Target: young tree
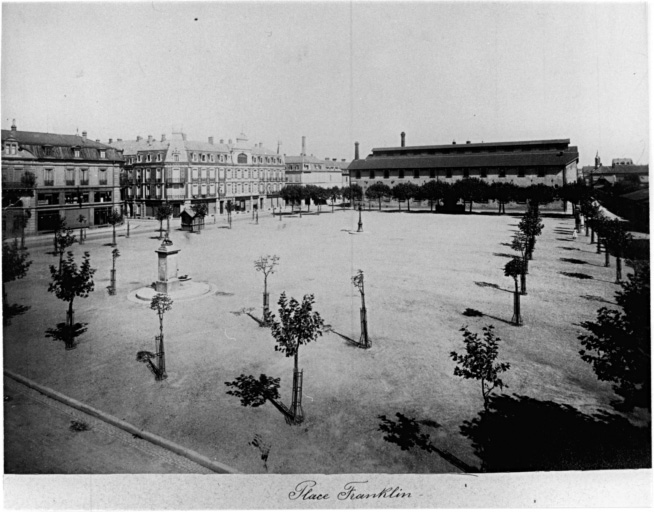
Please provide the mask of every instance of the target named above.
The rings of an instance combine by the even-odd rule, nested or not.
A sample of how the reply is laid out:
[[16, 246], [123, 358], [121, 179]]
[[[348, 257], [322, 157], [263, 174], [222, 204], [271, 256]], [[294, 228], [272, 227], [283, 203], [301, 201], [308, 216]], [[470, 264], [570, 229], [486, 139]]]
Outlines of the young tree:
[[489, 199], [495, 200], [498, 204], [498, 214], [505, 214], [505, 204], [514, 199], [517, 186], [510, 183], [493, 182], [488, 189]]
[[485, 182], [478, 178], [464, 178], [454, 183], [454, 186], [457, 196], [464, 202], [464, 208], [467, 201], [470, 205], [469, 212], [472, 212], [472, 208], [473, 202], [483, 200], [485, 197], [486, 190], [488, 186]]
[[527, 295], [526, 280], [526, 276], [528, 273], [528, 265], [527, 250], [528, 240], [525, 234], [519, 231], [514, 237], [512, 241], [511, 248], [516, 251], [520, 253], [520, 257], [523, 263], [523, 271], [520, 276], [521, 284], [521, 295]]
[[525, 273], [526, 274], [524, 262], [522, 258], [515, 257], [505, 265], [505, 276], [513, 278], [515, 286], [514, 297], [514, 312], [512, 320], [512, 324], [519, 326], [523, 325], [520, 309], [520, 293], [518, 287], [518, 277]]
[[[580, 210], [585, 219], [586, 236], [588, 236], [590, 226], [594, 218], [596, 218], [599, 214], [599, 208], [591, 199], [587, 199], [582, 201], [580, 205]], [[594, 241], [594, 232], [591, 240], [592, 244]]]
[[57, 248], [57, 253], [59, 256], [59, 268], [61, 269], [63, 260], [63, 256], [67, 249], [73, 245], [76, 241], [72, 228], [64, 227], [56, 233], [55, 237], [56, 241], [55, 245]]
[[121, 256], [120, 255], [118, 248], [114, 248], [112, 251], [112, 267], [110, 275], [110, 288], [115, 294], [116, 286], [116, 267], [115, 269], [116, 259]]
[[339, 188], [340, 187], [335, 186], [330, 189], [330, 197], [331, 201], [332, 213], [334, 213], [334, 209], [335, 203], [337, 199], [341, 192]]
[[359, 344], [366, 348], [366, 349], [371, 347], [371, 342], [368, 336], [367, 316], [367, 312], [365, 304], [364, 275], [362, 270], [358, 270], [357, 274], [352, 277], [352, 283], [357, 288], [361, 295], [362, 305], [360, 310], [361, 330], [361, 334]]
[[205, 201], [197, 203], [192, 205], [192, 209], [196, 215], [200, 217], [200, 225], [198, 229], [198, 233], [201, 233], [201, 229], [204, 225], [204, 220], [208, 212], [208, 205]]
[[529, 203], [528, 209], [523, 216], [519, 224], [519, 230], [525, 235], [527, 242], [527, 257], [530, 261], [533, 257], [533, 252], [535, 247], [536, 239], [542, 232], [544, 225], [542, 224], [539, 209], [537, 203]]
[[267, 290], [267, 279], [270, 274], [274, 273], [274, 269], [278, 264], [279, 256], [275, 255], [269, 255], [265, 256], [261, 256], [258, 260], [254, 261], [255, 270], [258, 272], [262, 272], [264, 276], [263, 310], [263, 315], [264, 323], [266, 323], [269, 316], [269, 294]]
[[20, 212], [18, 216], [18, 220], [21, 230], [21, 243], [20, 250], [26, 250], [25, 241], [25, 231], [28, 225], [29, 221], [31, 217], [31, 211], [27, 208], [23, 208]]
[[366, 197], [370, 200], [378, 200], [379, 204], [379, 209], [381, 212], [381, 204], [382, 198], [387, 197], [391, 195], [391, 190], [389, 186], [381, 182], [378, 182], [368, 187], [365, 193]]
[[72, 251], [68, 251], [67, 255], [67, 259], [63, 261], [60, 270], [50, 264], [50, 270], [52, 281], [49, 285], [48, 292], [54, 293], [56, 297], [68, 303], [68, 309], [66, 319], [66, 327], [68, 331], [68, 335], [66, 338], [66, 349], [69, 350], [75, 348], [73, 335], [74, 325], [74, 315], [73, 304], [75, 297], [86, 298], [94, 289], [93, 276], [96, 270], [90, 267], [90, 256], [89, 252], [84, 252], [82, 265], [78, 268], [74, 260], [74, 256]]
[[292, 208], [291, 213], [293, 213], [295, 204], [300, 202], [302, 194], [300, 190], [302, 187], [298, 185], [292, 185], [286, 185], [280, 190], [280, 195], [286, 203], [290, 203]]
[[123, 222], [123, 215], [118, 210], [114, 208], [109, 213], [107, 216], [107, 221], [112, 227], [112, 246], [117, 246], [116, 237], [116, 225]]
[[355, 201], [361, 201], [363, 196], [363, 191], [360, 185], [354, 183], [349, 186], [344, 188], [342, 194], [344, 198], [349, 200], [353, 209], [354, 209], [355, 205]]
[[29, 258], [29, 253], [20, 250], [15, 240], [12, 244], [3, 244], [2, 268], [3, 302], [3, 309], [8, 306], [6, 288], [6, 283], [21, 279], [26, 276], [28, 270], [32, 262]]
[[607, 221], [604, 225], [604, 234], [606, 258], [606, 266], [609, 266], [609, 251], [616, 257], [616, 285], [622, 281], [622, 259], [625, 252], [633, 242], [633, 237], [630, 233], [626, 231], [624, 222], [617, 219]]
[[469, 379], [474, 379], [480, 381], [484, 404], [484, 408], [488, 410], [490, 396], [494, 389], [508, 387], [498, 375], [510, 369], [510, 363], [496, 363], [499, 350], [498, 343], [501, 339], [494, 335], [494, 326], [490, 325], [483, 328], [483, 340], [479, 338], [478, 333], [471, 333], [465, 325], [460, 330], [463, 334], [466, 351], [465, 355], [460, 355], [453, 350], [449, 355], [457, 365], [454, 370], [454, 375]]
[[164, 340], [163, 321], [165, 313], [172, 309], [173, 301], [167, 294], [158, 293], [151, 299], [150, 309], [156, 311], [159, 319], [160, 335], [155, 337], [157, 344], [157, 351], [156, 355], [158, 359], [157, 365], [155, 373], [156, 380], [163, 380], [167, 378], [165, 361]]
[[277, 343], [274, 350], [282, 353], [287, 357], [294, 357], [293, 391], [291, 409], [278, 402], [278, 396], [279, 380], [262, 374], [258, 380], [252, 375], [248, 376], [243, 374], [234, 381], [224, 383], [229, 387], [235, 388], [226, 393], [240, 398], [243, 406], [261, 406], [267, 399], [284, 414], [288, 422], [294, 424], [302, 423], [304, 415], [301, 403], [303, 372], [299, 370], [299, 347], [316, 340], [322, 333], [324, 323], [318, 312], [313, 312], [314, 295], [305, 295], [301, 304], [293, 298], [287, 301], [285, 293], [282, 293], [278, 302], [279, 306], [280, 322], [275, 321], [275, 315], [269, 313], [267, 321], [271, 328], [271, 332]]
[[164, 203], [156, 209], [155, 214], [156, 219], [160, 222], [160, 232], [159, 239], [163, 238], [162, 237], [163, 225], [163, 221], [166, 220], [167, 222], [167, 231], [170, 232], [170, 217], [173, 213], [173, 206], [169, 203]]
[[410, 199], [415, 198], [418, 193], [419, 187], [412, 183], [399, 183], [391, 189], [391, 193], [392, 197], [398, 201], [399, 209], [401, 210], [401, 204], [399, 204], [403, 201], [407, 201], [408, 212], [410, 209]]
[[643, 262], [636, 265], [634, 274], [629, 274], [627, 283], [622, 283], [622, 290], [616, 292], [616, 301], [621, 310], [611, 310], [605, 307], [598, 309], [596, 322], [587, 321], [582, 323], [582, 327], [590, 333], [579, 336], [583, 348], [580, 352], [582, 360], [591, 364], [599, 380], [612, 382], [614, 391], [623, 399], [622, 404], [615, 404], [618, 408], [629, 411], [636, 407], [641, 407], [651, 410], [651, 357], [650, 294], [650, 271], [648, 262]]
[[59, 216], [55, 219], [54, 224], [53, 242], [54, 244], [54, 254], [59, 254], [58, 239], [59, 233], [67, 228], [67, 223], [64, 217]]
[[80, 234], [79, 243], [81, 246], [84, 242], [84, 226], [83, 226], [86, 221], [86, 217], [85, 216], [80, 214], [77, 218], [77, 220], [80, 225]]

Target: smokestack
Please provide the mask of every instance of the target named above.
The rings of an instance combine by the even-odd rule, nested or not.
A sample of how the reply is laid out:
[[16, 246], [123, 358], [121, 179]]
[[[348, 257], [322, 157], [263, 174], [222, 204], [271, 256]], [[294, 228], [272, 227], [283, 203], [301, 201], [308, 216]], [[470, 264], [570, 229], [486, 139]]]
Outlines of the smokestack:
[[12, 123], [11, 128], [12, 131], [16, 131], [17, 129], [16, 124], [16, 120], [14, 119], [12, 119]]
[[401, 147], [405, 147], [405, 132], [401, 132]]
[[209, 144], [213, 145], [214, 143], [214, 137], [212, 136], [208, 138], [208, 140]]
[[161, 142], [165, 142], [166, 140], [166, 136], [167, 135], [163, 134], [161, 136]]
[[354, 160], [358, 160], [359, 158], [359, 142], [355, 142], [355, 151]]
[[302, 147], [301, 156], [306, 156], [306, 136], [302, 136]]
[[83, 131], [82, 134], [82, 136], [85, 140], [87, 137], [87, 131]]

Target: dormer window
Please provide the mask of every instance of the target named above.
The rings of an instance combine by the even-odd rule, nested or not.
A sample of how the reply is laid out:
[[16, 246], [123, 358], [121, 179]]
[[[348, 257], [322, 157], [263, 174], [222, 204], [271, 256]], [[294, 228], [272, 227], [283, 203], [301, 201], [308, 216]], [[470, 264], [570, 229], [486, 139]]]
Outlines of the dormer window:
[[137, 162], [140, 162], [138, 163], [142, 162], [142, 155], [139, 154], [137, 157]]
[[73, 148], [73, 154], [75, 158], [80, 158], [81, 156], [81, 152], [80, 148]]
[[197, 161], [197, 154], [193, 153], [192, 154], [192, 161], [195, 162]]
[[247, 155], [243, 153], [240, 153], [237, 158], [237, 162], [240, 164], [247, 164]]
[[46, 145], [47, 146], [43, 146], [44, 157], [45, 156], [52, 156], [53, 152], [52, 150], [53, 150], [52, 146]]
[[157, 162], [161, 162], [162, 160], [162, 154], [160, 153], [159, 152], [156, 156], [156, 158]]
[[149, 162], [151, 162], [151, 156], [149, 153], [146, 157], [146, 161]]
[[210, 162], [214, 162], [215, 161], [214, 156], [212, 153], [210, 156]]
[[178, 162], [180, 161], [179, 159], [179, 155], [180, 154], [176, 153], [173, 156], [173, 158], [174, 162]]
[[105, 159], [106, 157], [106, 151], [104, 150], [100, 150], [100, 157], [101, 159]]
[[206, 155], [204, 154], [201, 155], [201, 160], [202, 162], [206, 162]]

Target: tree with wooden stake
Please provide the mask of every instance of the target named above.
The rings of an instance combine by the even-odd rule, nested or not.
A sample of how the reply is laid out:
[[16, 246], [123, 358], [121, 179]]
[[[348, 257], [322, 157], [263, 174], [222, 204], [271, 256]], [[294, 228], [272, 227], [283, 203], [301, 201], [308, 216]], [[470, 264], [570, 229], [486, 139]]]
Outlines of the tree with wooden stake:
[[616, 278], [615, 283], [620, 284], [622, 280], [622, 259], [625, 252], [633, 242], [633, 237], [630, 233], [626, 231], [623, 221], [617, 219], [606, 221], [604, 227], [604, 233], [606, 260], [608, 267], [609, 253], [610, 250], [616, 258]]
[[[3, 244], [2, 267], [2, 277], [3, 311], [8, 307], [6, 288], [6, 283], [25, 277], [32, 262], [29, 258], [29, 253], [21, 251], [18, 246], [15, 240], [12, 244]], [[8, 316], [5, 313], [5, 322]]]
[[593, 224], [594, 230], [597, 236], [596, 245], [596, 253], [601, 255], [601, 249], [602, 239], [604, 235], [605, 225], [608, 219], [600, 213], [594, 220]]
[[112, 266], [110, 278], [110, 288], [115, 294], [116, 286], [116, 267], [115, 269], [116, 259], [121, 256], [120, 255], [118, 248], [114, 248], [112, 251]]
[[58, 236], [61, 231], [66, 229], [67, 223], [64, 217], [58, 216], [54, 222], [54, 231], [53, 236], [54, 250], [54, 254], [59, 254], [58, 240]]
[[90, 252], [84, 252], [83, 261], [79, 269], [74, 260], [74, 256], [72, 251], [68, 251], [67, 258], [63, 262], [60, 269], [55, 268], [54, 265], [50, 265], [50, 270], [52, 281], [49, 285], [48, 292], [54, 293], [56, 297], [68, 303], [68, 309], [66, 317], [66, 325], [67, 335], [65, 339], [67, 351], [75, 348], [74, 339], [74, 315], [73, 304], [75, 297], [86, 298], [94, 289], [93, 276], [96, 270], [90, 267]]
[[[198, 227], [198, 234], [202, 233], [201, 232], [201, 228], [204, 227], [204, 220], [207, 215], [209, 210], [207, 202], [200, 202], [192, 205], [192, 209], [196, 215], [200, 217], [200, 223]], [[231, 228], [231, 222], [230, 225]]]
[[18, 221], [21, 229], [21, 243], [20, 250], [26, 250], [25, 241], [25, 231], [31, 217], [31, 212], [28, 208], [24, 208], [20, 213], [18, 217]]
[[155, 336], [155, 341], [156, 353], [154, 354], [157, 358], [157, 363], [156, 368], [152, 363], [149, 359], [150, 365], [154, 372], [156, 380], [163, 380], [167, 378], [165, 362], [164, 340], [163, 321], [165, 313], [172, 309], [173, 301], [167, 294], [158, 293], [151, 299], [150, 309], [156, 311], [159, 319], [160, 332], [159, 336]]
[[454, 370], [454, 375], [469, 379], [480, 380], [485, 411], [489, 408], [491, 394], [498, 387], [502, 390], [507, 386], [498, 375], [510, 369], [510, 363], [496, 363], [499, 351], [498, 342], [502, 340], [493, 334], [493, 325], [483, 327], [483, 340], [479, 338], [479, 334], [470, 332], [466, 325], [459, 330], [463, 333], [466, 355], [460, 355], [453, 350], [449, 355], [457, 365]]
[[161, 239], [163, 235], [163, 221], [166, 220], [167, 222], [167, 231], [170, 232], [170, 217], [173, 213], [173, 207], [168, 203], [164, 203], [156, 209], [155, 214], [156, 219], [160, 222], [160, 230], [159, 239]]
[[77, 220], [80, 225], [80, 230], [79, 243], [81, 246], [84, 242], [85, 237], [84, 236], [84, 223], [86, 222], [86, 218], [85, 216], [80, 214], [77, 218]]
[[123, 215], [116, 209], [112, 209], [107, 216], [107, 221], [112, 227], [112, 246], [117, 246], [116, 237], [116, 225], [123, 221]]
[[528, 273], [528, 267], [527, 248], [528, 242], [527, 238], [525, 234], [519, 231], [513, 238], [511, 246], [512, 250], [518, 251], [523, 262], [523, 273], [520, 275], [521, 291], [520, 290], [521, 295], [527, 295], [526, 276]]
[[321, 336], [324, 323], [318, 312], [313, 312], [314, 295], [305, 295], [301, 304], [293, 298], [287, 300], [285, 293], [282, 293], [278, 302], [279, 306], [280, 322], [275, 321], [275, 315], [269, 314], [267, 320], [271, 328], [271, 332], [276, 341], [275, 351], [282, 352], [288, 357], [294, 357], [294, 366], [292, 400], [290, 409], [280, 402], [278, 392], [280, 379], [266, 376], [262, 373], [258, 379], [251, 375], [247, 376], [243, 374], [231, 382], [225, 382], [226, 386], [234, 388], [226, 393], [240, 398], [243, 406], [257, 407], [269, 401], [284, 415], [287, 423], [296, 425], [302, 423], [304, 416], [301, 402], [303, 385], [303, 371], [299, 369], [299, 349], [301, 345], [306, 345]]
[[274, 273], [274, 268], [278, 265], [279, 257], [280, 256], [274, 255], [261, 256], [258, 260], [254, 261], [255, 270], [258, 272], [262, 272], [264, 276], [263, 308], [263, 319], [264, 325], [268, 325], [267, 320], [269, 316], [269, 294], [267, 288], [267, 279], [270, 274]]
[[518, 286], [518, 277], [524, 273], [524, 263], [522, 258], [514, 257], [504, 267], [505, 276], [513, 278], [515, 286], [514, 297], [514, 311], [512, 319], [512, 323], [517, 326], [523, 325], [520, 309], [520, 294]]
[[358, 270], [357, 274], [352, 277], [352, 283], [357, 288], [361, 295], [362, 306], [360, 310], [361, 334], [359, 344], [365, 349], [371, 348], [371, 341], [368, 335], [367, 316], [367, 312], [365, 303], [364, 274], [362, 270]]
[[530, 203], [518, 226], [520, 231], [525, 235], [527, 243], [526, 253], [527, 259], [531, 260], [533, 257], [533, 252], [535, 247], [536, 239], [542, 232], [544, 225], [542, 224], [539, 210], [538, 203]]
[[76, 241], [76, 239], [71, 228], [64, 227], [55, 234], [56, 242], [57, 252], [59, 256], [59, 269], [61, 269], [63, 260], [63, 256], [67, 249], [73, 245]]
[[[587, 237], [589, 234], [589, 229], [591, 229], [591, 224], [594, 218], [596, 218], [599, 214], [599, 208], [591, 199], [587, 199], [582, 201], [580, 206], [580, 210], [585, 219], [585, 233]], [[594, 241], [594, 234], [593, 232], [591, 243], [595, 242]]]

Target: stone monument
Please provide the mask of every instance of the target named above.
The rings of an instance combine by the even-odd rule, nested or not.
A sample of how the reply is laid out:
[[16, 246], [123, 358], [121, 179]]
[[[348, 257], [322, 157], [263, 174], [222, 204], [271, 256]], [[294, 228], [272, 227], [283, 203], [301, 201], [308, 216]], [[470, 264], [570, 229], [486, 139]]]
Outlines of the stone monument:
[[181, 251], [172, 247], [172, 242], [166, 236], [161, 245], [155, 252], [158, 254], [158, 278], [155, 284], [155, 292], [169, 294], [179, 288], [180, 284], [178, 277], [178, 267], [177, 254]]

